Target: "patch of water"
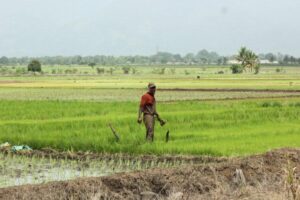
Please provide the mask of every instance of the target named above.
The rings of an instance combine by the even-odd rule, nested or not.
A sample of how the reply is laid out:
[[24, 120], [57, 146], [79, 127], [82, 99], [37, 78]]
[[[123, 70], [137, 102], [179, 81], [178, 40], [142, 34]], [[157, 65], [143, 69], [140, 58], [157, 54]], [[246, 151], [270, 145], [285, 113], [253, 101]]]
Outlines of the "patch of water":
[[111, 175], [115, 173], [147, 169], [155, 167], [169, 167], [185, 164], [180, 161], [176, 162], [158, 161], [128, 160], [121, 159], [117, 160], [102, 159], [92, 160], [86, 160], [82, 161], [78, 160], [58, 159], [44, 158], [30, 157], [14, 155], [6, 155], [0, 154], [0, 188], [29, 184], [38, 184], [53, 181], [69, 180], [81, 177], [95, 177]]

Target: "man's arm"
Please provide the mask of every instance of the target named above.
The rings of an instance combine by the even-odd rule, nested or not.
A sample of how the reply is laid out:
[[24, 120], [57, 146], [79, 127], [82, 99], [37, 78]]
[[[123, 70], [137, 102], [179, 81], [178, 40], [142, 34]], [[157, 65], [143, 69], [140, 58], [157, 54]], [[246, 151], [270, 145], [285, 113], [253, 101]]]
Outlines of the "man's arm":
[[137, 122], [140, 123], [142, 122], [142, 107], [139, 107], [138, 115], [138, 119]]
[[137, 122], [140, 124], [142, 122], [142, 118], [143, 108], [145, 104], [145, 98], [146, 97], [142, 96], [141, 101], [139, 107], [138, 114], [138, 118]]

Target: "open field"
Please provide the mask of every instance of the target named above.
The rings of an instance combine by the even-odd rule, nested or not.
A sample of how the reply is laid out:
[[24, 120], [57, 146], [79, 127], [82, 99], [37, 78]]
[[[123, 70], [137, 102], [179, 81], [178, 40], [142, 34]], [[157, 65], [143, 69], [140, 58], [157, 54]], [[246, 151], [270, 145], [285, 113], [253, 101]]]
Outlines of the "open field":
[[207, 88], [211, 89], [218, 88], [222, 88], [255, 89], [282, 89], [291, 90], [295, 89], [300, 90], [300, 83], [299, 78], [288, 78], [290, 79], [282, 78], [275, 79], [257, 78], [248, 78], [250, 79], [242, 78], [236, 79], [230, 78], [214, 78], [202, 79], [198, 80], [195, 78], [166, 78], [162, 77], [150, 78], [121, 77], [111, 78], [103, 77], [105, 78], [99, 78], [97, 77], [88, 79], [78, 78], [73, 78], [71, 77], [67, 79], [58, 80], [54, 80], [50, 78], [46, 79], [34, 79], [36, 78], [29, 79], [27, 78], [20, 81], [11, 81], [14, 79], [6, 80], [0, 80], [0, 87], [2, 88], [6, 87], [7, 88], [81, 88], [120, 89], [125, 88], [123, 89], [134, 88], [145, 89], [145, 85], [150, 81], [154, 81], [160, 88], [170, 89], [171, 88], [186, 88], [184, 89], [193, 88]]
[[[122, 199], [136, 199], [144, 190], [139, 185], [158, 194], [161, 199], [172, 199], [173, 193], [181, 192], [190, 199], [204, 199], [228, 197], [239, 200], [241, 196], [252, 199], [267, 199], [265, 195], [273, 199], [288, 199], [284, 187], [285, 175], [282, 164], [292, 161], [292, 167], [299, 165], [299, 151], [285, 149], [257, 156], [252, 155], [279, 148], [296, 148], [300, 146], [300, 67], [283, 68], [282, 73], [275, 73], [276, 67], [263, 68], [262, 74], [230, 74], [227, 67], [188, 68], [176, 67], [176, 73], [172, 74], [169, 68], [165, 74], [156, 74], [146, 67], [139, 67], [136, 74], [125, 75], [120, 68], [115, 70], [113, 75], [107, 74], [96, 75], [91, 67], [89, 73], [65, 74], [50, 74], [51, 67], [47, 68], [49, 74], [38, 75], [0, 76], [0, 143], [8, 142], [13, 145], [28, 145], [34, 149], [29, 155], [0, 154], [0, 187], [9, 187], [0, 189], [0, 198], [9, 196], [18, 199], [26, 199], [34, 194], [37, 199], [50, 190], [64, 198], [87, 199], [96, 198], [107, 195]], [[149, 81], [157, 83], [158, 89], [156, 96], [158, 103], [158, 110], [167, 123], [164, 127], [156, 126], [155, 133], [155, 140], [152, 144], [145, 141], [145, 127], [136, 123], [140, 96], [146, 92], [146, 86]], [[240, 186], [233, 182], [235, 169], [243, 169], [247, 181], [246, 185]], [[117, 143], [108, 125], [110, 122], [120, 135], [120, 141]], [[164, 137], [169, 129], [170, 139], [167, 144]], [[42, 185], [10, 187], [29, 183]], [[186, 162], [185, 156], [190, 156], [193, 162]], [[89, 160], [87, 155], [95, 155], [96, 159]], [[52, 158], [54, 152], [63, 156]], [[51, 153], [44, 152], [44, 148], [51, 149]], [[136, 185], [131, 184], [137, 180], [142, 180]], [[82, 66], [77, 72], [87, 69]], [[221, 69], [225, 74], [217, 74]], [[101, 157], [108, 154], [113, 157]], [[128, 172], [123, 174], [114, 174], [119, 172]]]
[[[160, 103], [158, 107], [162, 116], [169, 122], [164, 128], [156, 127], [155, 143], [151, 144], [144, 142], [144, 127], [136, 124], [137, 112], [137, 102], [116, 102], [108, 103], [68, 101], [0, 101], [0, 120], [0, 141], [8, 141], [14, 144], [27, 144], [35, 148], [50, 147], [56, 149], [66, 150], [71, 149], [76, 150], [118, 153], [153, 154], [186, 154], [225, 155], [229, 156], [251, 154], [266, 151], [273, 148], [292, 146], [299, 146], [300, 118], [300, 98], [282, 98], [284, 99], [263, 100], [254, 100], [199, 102], [195, 101], [185, 102]], [[108, 126], [111, 122], [120, 134], [121, 140], [118, 144], [114, 138]], [[165, 133], [169, 128], [171, 135], [170, 143], [165, 143]]]
[[[49, 100], [78, 101], [115, 102], [135, 102], [139, 101], [141, 95], [145, 93], [145, 89], [102, 89], [96, 88], [92, 89], [88, 88], [0, 88], [0, 100]], [[161, 89], [157, 92], [157, 96], [156, 98], [158, 102], [173, 101], [198, 100], [215, 100], [238, 99], [261, 98], [291, 97], [300, 97], [300, 91], [293, 90], [279, 91], [268, 91], [256, 90], [250, 91], [244, 90], [238, 91], [221, 89], [217, 90], [206, 89], [204, 90], [193, 90], [165, 89]]]
[[[3, 76], [0, 77], [0, 88], [79, 88], [118, 89], [145, 89], [146, 84], [151, 81], [157, 83], [158, 87], [166, 89], [175, 88], [183, 88], [187, 89], [192, 88], [204, 88], [208, 89], [223, 88], [230, 89], [234, 88], [241, 89], [263, 89], [300, 90], [300, 67], [288, 68], [286, 73], [267, 72], [256, 75], [252, 74], [229, 74], [203, 73], [197, 68], [188, 68], [193, 71], [187, 75], [181, 72], [176, 74], [159, 74], [147, 73], [147, 68], [144, 67], [145, 73], [141, 74], [127, 74], [117, 73], [112, 75], [108, 74], [102, 74], [98, 75], [94, 74], [86, 75], [75, 74], [49, 75], [45, 74], [43, 75]], [[175, 70], [187, 70], [181, 67], [181, 68]]]
[[[148, 67], [140, 67], [139, 71], [145, 74], [132, 74], [126, 75], [118, 73], [112, 75], [84, 76], [75, 75], [65, 76], [52, 76], [42, 75], [30, 76], [0, 77], [0, 142], [8, 141], [13, 144], [27, 144], [35, 148], [49, 147], [62, 150], [77, 150], [115, 153], [119, 152], [139, 154], [200, 154], [232, 156], [263, 152], [273, 148], [289, 146], [299, 146], [298, 134], [300, 130], [299, 124], [300, 82], [300, 68], [294, 67], [283, 67], [283, 73], [276, 73], [274, 67], [266, 67], [262, 69], [262, 73], [257, 75], [251, 74], [214, 74], [211, 70], [219, 70], [224, 68], [213, 67], [206, 69], [194, 67], [190, 68], [174, 67], [178, 73], [174, 74], [151, 74]], [[167, 126], [161, 128], [156, 126], [156, 140], [152, 145], [144, 142], [144, 128], [136, 123], [138, 104], [140, 97], [145, 91], [145, 87], [149, 81], [154, 81], [158, 86], [157, 99], [159, 103], [158, 108], [161, 114], [168, 122]], [[110, 122], [121, 135], [121, 141], [116, 143], [108, 126]], [[167, 130], [171, 132], [171, 141], [166, 145], [164, 141]], [[184, 70], [195, 70], [195, 74], [184, 75]], [[202, 74], [200, 79], [195, 78], [197, 73]]]
[[[231, 70], [229, 65], [163, 65], [156, 65], [132, 66], [128, 65], [118, 66], [103, 66], [97, 65], [92, 67], [85, 65], [43, 65], [42, 70], [44, 75], [78, 75], [82, 76], [91, 75], [102, 75], [110, 76], [111, 74], [116, 75], [120, 75], [124, 74], [123, 68], [129, 68], [129, 75], [146, 76], [153, 76], [157, 75], [170, 76], [184, 76], [182, 77], [197, 75], [201, 75], [205, 76], [212, 75], [222, 75], [231, 76]], [[257, 76], [274, 74], [278, 75], [293, 74], [299, 74], [299, 66], [262, 66], [258, 75]], [[20, 66], [0, 66], [0, 75], [7, 76], [12, 75], [16, 75], [21, 76], [26, 75], [27, 71], [27, 66]], [[98, 69], [104, 70], [101, 74], [97, 73]]]

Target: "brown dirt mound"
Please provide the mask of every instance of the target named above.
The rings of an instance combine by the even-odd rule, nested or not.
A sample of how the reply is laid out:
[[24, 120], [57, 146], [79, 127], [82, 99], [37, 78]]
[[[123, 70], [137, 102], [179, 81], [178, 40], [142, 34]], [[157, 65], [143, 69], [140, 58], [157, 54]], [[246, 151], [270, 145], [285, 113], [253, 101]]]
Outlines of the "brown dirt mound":
[[[45, 184], [35, 185], [29, 185], [0, 189], [0, 199], [103, 199], [143, 199], [142, 197], [152, 195], [153, 199], [256, 199], [288, 199], [284, 186], [285, 177], [284, 168], [285, 170], [288, 160], [293, 167], [300, 167], [300, 149], [282, 149], [269, 152], [262, 155], [256, 155], [243, 158], [231, 158], [218, 163], [209, 163], [171, 169], [156, 169], [127, 173], [121, 173], [106, 177], [92, 178], [85, 178], [69, 181], [53, 182]], [[242, 175], [236, 174], [237, 169], [241, 169]]]

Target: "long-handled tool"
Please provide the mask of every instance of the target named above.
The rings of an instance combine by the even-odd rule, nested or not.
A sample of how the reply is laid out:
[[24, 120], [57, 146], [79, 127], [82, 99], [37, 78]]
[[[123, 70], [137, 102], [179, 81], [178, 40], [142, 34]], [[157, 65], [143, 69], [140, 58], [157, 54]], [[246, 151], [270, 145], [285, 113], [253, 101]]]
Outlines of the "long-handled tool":
[[110, 127], [112, 132], [114, 135], [117, 142], [121, 139], [120, 138], [118, 134], [114, 128], [113, 127], [111, 123], [109, 123], [109, 127]]

